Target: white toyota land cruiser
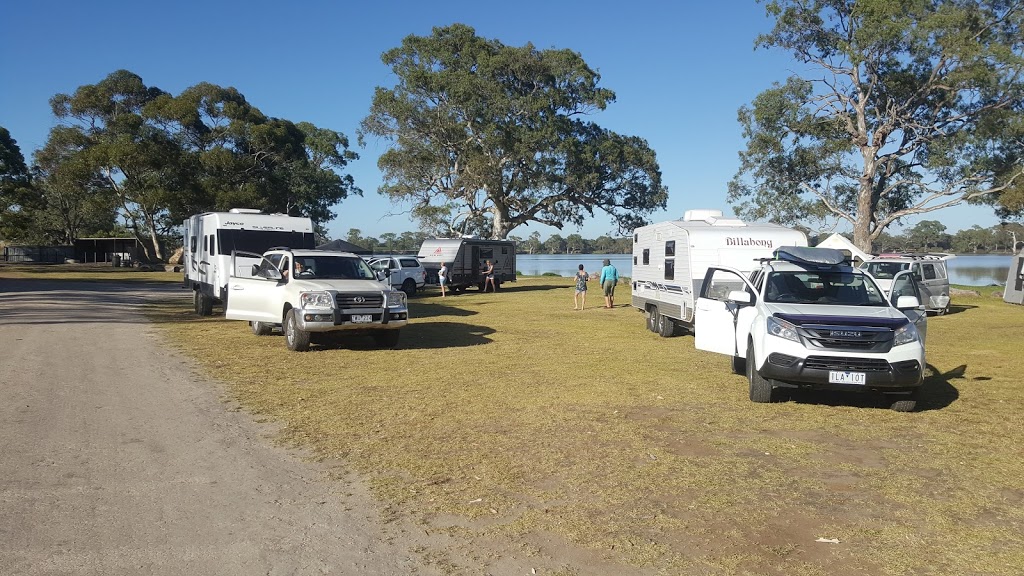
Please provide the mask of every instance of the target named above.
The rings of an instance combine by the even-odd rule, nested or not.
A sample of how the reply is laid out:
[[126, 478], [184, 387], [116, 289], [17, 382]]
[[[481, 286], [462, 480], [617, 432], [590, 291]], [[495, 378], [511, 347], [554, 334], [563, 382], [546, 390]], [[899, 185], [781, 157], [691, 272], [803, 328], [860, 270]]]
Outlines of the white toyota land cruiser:
[[252, 266], [252, 278], [235, 270], [234, 255], [261, 257], [236, 251], [232, 258], [232, 274], [228, 281], [226, 319], [247, 320], [256, 335], [268, 335], [275, 326], [282, 326], [288, 349], [295, 351], [306, 351], [314, 338], [341, 331], [348, 333], [371, 335], [380, 347], [393, 348], [398, 344], [400, 329], [408, 323], [407, 295], [399, 290], [391, 290], [369, 267], [364, 260], [355, 254], [340, 252], [275, 248], [264, 253], [260, 264]]
[[851, 266], [841, 251], [823, 248], [783, 247], [747, 277], [734, 268], [711, 267], [706, 274], [695, 307], [695, 347], [732, 356], [734, 372], [748, 376], [750, 399], [755, 402], [781, 401], [783, 388], [833, 389], [882, 392], [890, 399], [893, 411], [912, 411], [915, 407], [925, 368], [926, 313], [911, 271], [901, 272], [894, 277], [889, 299], [866, 272]]

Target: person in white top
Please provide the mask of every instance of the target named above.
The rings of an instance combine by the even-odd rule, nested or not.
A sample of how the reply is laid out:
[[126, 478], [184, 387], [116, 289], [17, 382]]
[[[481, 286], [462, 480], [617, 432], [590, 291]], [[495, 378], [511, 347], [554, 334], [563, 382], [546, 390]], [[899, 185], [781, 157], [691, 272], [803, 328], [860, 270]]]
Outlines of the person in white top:
[[446, 286], [448, 281], [447, 276], [448, 270], [445, 263], [442, 261], [438, 274], [438, 278], [442, 297], [445, 297], [446, 291]]

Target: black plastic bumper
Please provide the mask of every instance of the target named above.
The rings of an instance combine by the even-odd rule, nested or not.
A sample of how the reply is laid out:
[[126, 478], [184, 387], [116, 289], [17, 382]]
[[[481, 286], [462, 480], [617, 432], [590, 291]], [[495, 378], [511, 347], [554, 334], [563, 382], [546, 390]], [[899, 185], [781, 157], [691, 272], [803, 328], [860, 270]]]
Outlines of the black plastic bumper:
[[818, 389], [847, 390], [867, 390], [902, 391], [920, 387], [923, 381], [923, 367], [915, 360], [904, 361], [893, 364], [887, 364], [885, 369], [858, 370], [850, 367], [836, 367], [842, 371], [864, 372], [866, 380], [865, 384], [829, 383], [829, 369], [806, 366], [807, 358], [796, 358], [780, 354], [772, 354], [759, 372], [764, 378], [775, 380], [774, 385], [786, 387], [808, 387]]

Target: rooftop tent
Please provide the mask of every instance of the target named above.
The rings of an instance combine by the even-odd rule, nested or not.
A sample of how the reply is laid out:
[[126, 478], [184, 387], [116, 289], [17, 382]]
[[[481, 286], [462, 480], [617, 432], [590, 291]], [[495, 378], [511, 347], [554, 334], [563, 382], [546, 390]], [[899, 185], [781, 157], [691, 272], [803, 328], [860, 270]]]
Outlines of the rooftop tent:
[[369, 250], [341, 239], [336, 239], [324, 244], [317, 246], [317, 249], [335, 251], [350, 252], [359, 255], [371, 255], [373, 254], [372, 250]]

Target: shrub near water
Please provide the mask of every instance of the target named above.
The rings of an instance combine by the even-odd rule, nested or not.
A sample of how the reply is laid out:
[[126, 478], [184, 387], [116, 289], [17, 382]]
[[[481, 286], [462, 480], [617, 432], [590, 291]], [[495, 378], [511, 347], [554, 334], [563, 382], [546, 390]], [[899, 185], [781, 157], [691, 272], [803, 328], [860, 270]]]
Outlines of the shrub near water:
[[[665, 339], [646, 331], [643, 316], [628, 306], [628, 289], [620, 286], [616, 309], [606, 311], [599, 291], [591, 289], [586, 311], [572, 311], [571, 278], [523, 278], [497, 293], [412, 298], [412, 323], [404, 329], [398, 350], [376, 350], [369, 339], [300, 354], [287, 352], [280, 336], [257, 338], [240, 322], [194, 318], [184, 306], [160, 312], [173, 342], [226, 382], [244, 408], [284, 425], [286, 439], [326, 457], [338, 457], [368, 478], [382, 502], [422, 523], [425, 530], [455, 535], [462, 546], [423, 552], [425, 557], [452, 571], [477, 571], [509, 554], [534, 554], [536, 563], [567, 574], [663, 573], [736, 574], [1017, 574], [1024, 561], [1023, 427], [1020, 376], [1024, 369], [1019, 350], [1024, 311], [989, 296], [956, 299], [951, 315], [929, 318], [928, 357], [931, 371], [919, 413], [897, 414], [862, 396], [807, 394], [785, 404], [757, 405], [747, 399], [746, 380], [729, 372], [729, 358], [694, 350], [692, 336]], [[818, 537], [839, 539], [839, 544], [817, 543]]]

